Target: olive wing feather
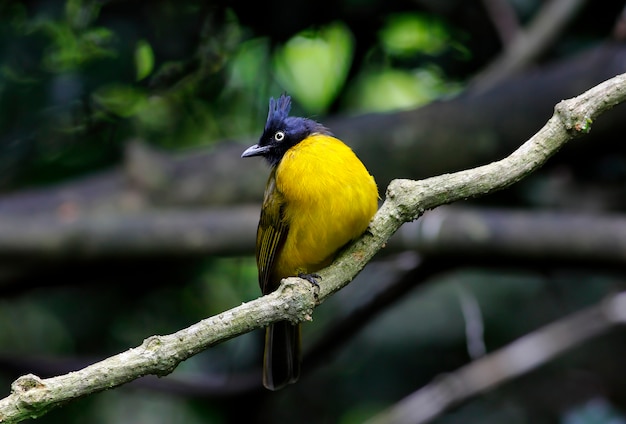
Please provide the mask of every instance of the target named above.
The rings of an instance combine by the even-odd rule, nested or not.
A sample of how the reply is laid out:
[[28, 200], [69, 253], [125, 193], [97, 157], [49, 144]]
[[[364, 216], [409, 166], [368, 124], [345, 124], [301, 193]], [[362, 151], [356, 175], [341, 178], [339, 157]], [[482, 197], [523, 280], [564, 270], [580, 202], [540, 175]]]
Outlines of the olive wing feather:
[[276, 189], [273, 172], [266, 188], [257, 234], [256, 254], [259, 277], [259, 284], [263, 294], [267, 294], [277, 289], [280, 282], [280, 276], [274, 276], [276, 261], [282, 249], [289, 230], [289, 227], [284, 218], [284, 203], [282, 195]]

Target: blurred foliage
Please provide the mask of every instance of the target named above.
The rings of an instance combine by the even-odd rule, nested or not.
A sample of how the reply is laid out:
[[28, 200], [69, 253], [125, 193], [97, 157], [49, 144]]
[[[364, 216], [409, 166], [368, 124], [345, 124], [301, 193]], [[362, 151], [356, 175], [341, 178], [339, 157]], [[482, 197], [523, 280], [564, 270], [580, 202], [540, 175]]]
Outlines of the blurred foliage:
[[284, 87], [297, 98], [310, 113], [319, 113], [325, 111], [331, 103], [345, 82], [351, 62], [354, 42], [349, 30], [343, 24], [335, 23], [316, 31], [306, 31], [291, 38], [275, 55], [275, 65], [277, 77]]
[[139, 40], [135, 49], [135, 66], [137, 70], [136, 79], [141, 80], [147, 77], [153, 71], [154, 65], [154, 53], [150, 45], [147, 41], [143, 40]]
[[257, 134], [262, 126], [268, 97], [287, 90], [306, 114], [325, 114], [345, 91], [350, 93], [342, 103], [347, 111], [382, 111], [422, 104], [457, 90], [459, 86], [447, 80], [442, 70], [432, 64], [394, 65], [393, 58], [404, 58], [418, 54], [432, 57], [446, 53], [450, 48], [461, 52], [460, 43], [441, 19], [423, 14], [395, 14], [387, 20], [371, 46], [366, 63], [355, 69], [353, 59], [355, 38], [349, 27], [338, 21], [306, 29], [293, 35], [281, 45], [270, 44], [267, 34], [256, 34], [240, 24], [235, 13], [230, 9], [197, 1], [185, 1], [178, 7], [167, 1], [134, 11], [121, 5], [92, 0], [69, 0], [65, 2], [3, 2], [0, 17], [0, 95], [0, 127], [4, 128], [0, 141], [0, 187], [8, 189], [26, 184], [46, 184], [108, 166], [120, 160], [125, 143], [133, 137], [171, 150], [207, 145], [216, 140]]
[[379, 42], [371, 51], [361, 71], [348, 89], [344, 101], [347, 110], [354, 112], [380, 112], [421, 106], [441, 97], [454, 94], [461, 90], [462, 84], [449, 80], [439, 66], [430, 61], [415, 61], [421, 57], [430, 58], [448, 53], [455, 50], [459, 52], [459, 58], [465, 59], [469, 54], [453, 37], [454, 31], [446, 26], [443, 21], [433, 16], [413, 13], [391, 14], [378, 34]]
[[419, 14], [403, 13], [405, 14], [392, 15], [387, 18], [387, 22], [380, 32], [380, 36], [383, 47], [389, 55], [411, 58], [423, 53], [432, 54], [437, 54], [443, 52], [450, 44], [450, 30], [446, 27], [444, 23], [435, 17]]

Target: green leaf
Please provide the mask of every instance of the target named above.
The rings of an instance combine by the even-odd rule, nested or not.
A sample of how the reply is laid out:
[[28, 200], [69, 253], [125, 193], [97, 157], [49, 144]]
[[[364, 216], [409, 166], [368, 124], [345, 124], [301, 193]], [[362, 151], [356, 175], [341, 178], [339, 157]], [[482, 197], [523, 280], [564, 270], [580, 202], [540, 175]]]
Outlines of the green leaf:
[[324, 111], [330, 104], [344, 84], [351, 64], [354, 43], [352, 35], [347, 27], [341, 23], [335, 23], [316, 31], [311, 30], [300, 33], [288, 41], [275, 55], [274, 62], [277, 78], [287, 91], [297, 97], [300, 104], [309, 111], [315, 113]]
[[137, 42], [134, 56], [136, 71], [136, 80], [138, 81], [143, 79], [150, 75], [153, 70], [154, 66], [154, 54], [150, 44], [146, 40], [141, 40]]

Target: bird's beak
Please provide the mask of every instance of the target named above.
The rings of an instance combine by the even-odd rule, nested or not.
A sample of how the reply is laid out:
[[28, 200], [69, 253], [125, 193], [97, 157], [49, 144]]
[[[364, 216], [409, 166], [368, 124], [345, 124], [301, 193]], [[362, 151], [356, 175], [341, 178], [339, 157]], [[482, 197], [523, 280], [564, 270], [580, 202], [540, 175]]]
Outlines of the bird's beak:
[[257, 144], [255, 144], [244, 151], [241, 156], [243, 158], [247, 157], [260, 156], [264, 155], [270, 150], [270, 146], [260, 146]]

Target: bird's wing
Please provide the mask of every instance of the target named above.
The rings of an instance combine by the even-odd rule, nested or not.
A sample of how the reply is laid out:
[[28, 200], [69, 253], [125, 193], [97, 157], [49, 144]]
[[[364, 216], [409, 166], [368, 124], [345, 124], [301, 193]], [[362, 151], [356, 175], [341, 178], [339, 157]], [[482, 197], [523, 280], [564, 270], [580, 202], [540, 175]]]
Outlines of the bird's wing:
[[271, 173], [265, 192], [262, 210], [257, 233], [256, 253], [259, 277], [259, 284], [263, 294], [267, 294], [277, 289], [280, 282], [280, 277], [273, 276], [277, 258], [281, 251], [288, 233], [289, 227], [284, 218], [284, 200], [282, 195], [276, 188], [274, 171]]

